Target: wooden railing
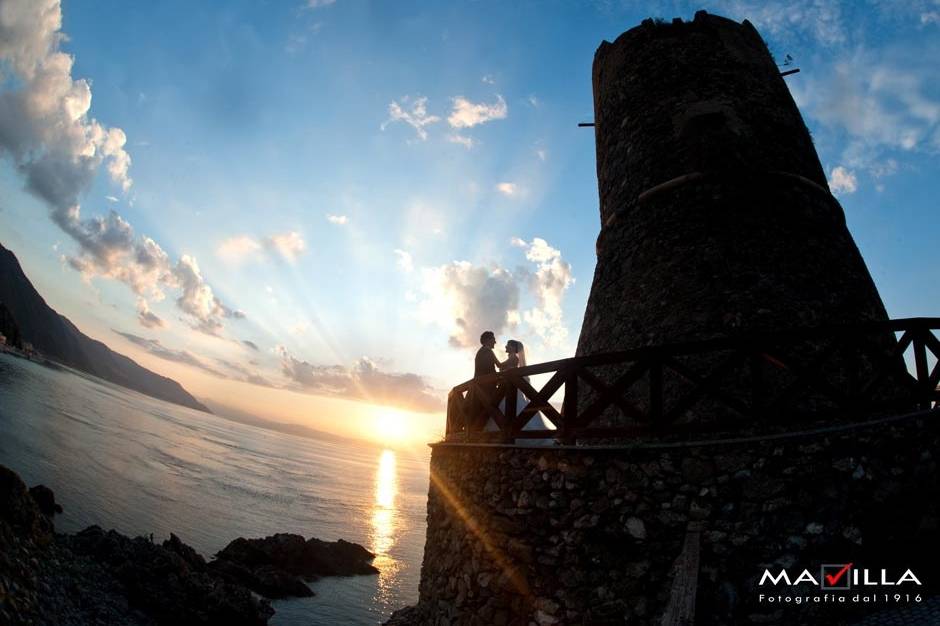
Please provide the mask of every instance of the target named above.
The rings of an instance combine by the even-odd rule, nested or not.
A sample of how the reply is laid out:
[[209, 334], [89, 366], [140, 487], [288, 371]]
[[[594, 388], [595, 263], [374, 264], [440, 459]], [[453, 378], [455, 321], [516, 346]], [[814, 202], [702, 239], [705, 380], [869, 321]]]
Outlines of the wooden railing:
[[[539, 364], [472, 379], [453, 388], [448, 397], [446, 440], [451, 441], [503, 441], [552, 438], [568, 443], [588, 439], [628, 438], [651, 432], [714, 431], [737, 424], [824, 417], [836, 414], [855, 419], [867, 415], [891, 415], [937, 408], [940, 379], [940, 318], [912, 318], [845, 326], [829, 326], [774, 333], [754, 334], [571, 358]], [[551, 426], [532, 429], [529, 421], [541, 413]], [[528, 377], [541, 376], [549, 379], [536, 390]], [[560, 405], [553, 398], [563, 390]]]

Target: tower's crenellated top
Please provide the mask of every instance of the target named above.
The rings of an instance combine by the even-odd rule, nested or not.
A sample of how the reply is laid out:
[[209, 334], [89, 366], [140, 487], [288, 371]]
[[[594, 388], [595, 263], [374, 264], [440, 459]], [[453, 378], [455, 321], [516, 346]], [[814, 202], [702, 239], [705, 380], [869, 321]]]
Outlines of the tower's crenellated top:
[[727, 172], [746, 177], [748, 171], [782, 171], [799, 175], [826, 188], [826, 179], [804, 123], [775, 62], [757, 31], [747, 20], [742, 23], [699, 11], [692, 21], [655, 22], [650, 19], [620, 35], [614, 43], [602, 42], [594, 57], [593, 73], [596, 143], [602, 225], [616, 212], [630, 210], [641, 193], [680, 176], [696, 172]]

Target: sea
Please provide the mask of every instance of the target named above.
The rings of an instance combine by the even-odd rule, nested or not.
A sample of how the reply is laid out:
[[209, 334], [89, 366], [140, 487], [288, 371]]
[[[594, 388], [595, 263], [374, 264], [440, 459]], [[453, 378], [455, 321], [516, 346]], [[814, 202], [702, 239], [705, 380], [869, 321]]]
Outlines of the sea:
[[344, 441], [310, 438], [277, 432], [160, 401], [66, 368], [55, 368], [0, 353], [0, 463], [18, 472], [28, 485], [45, 484], [52, 489], [65, 512], [55, 518], [57, 531], [74, 532], [93, 524], [132, 536], [149, 536], [160, 542], [172, 532], [208, 558], [237, 537], [261, 537], [281, 532], [358, 542], [374, 553], [379, 575], [324, 578], [311, 584], [315, 597], [275, 601], [271, 625], [342, 624], [381, 624], [394, 610], [416, 602], [426, 527], [429, 451], [425, 445], [407, 452]]

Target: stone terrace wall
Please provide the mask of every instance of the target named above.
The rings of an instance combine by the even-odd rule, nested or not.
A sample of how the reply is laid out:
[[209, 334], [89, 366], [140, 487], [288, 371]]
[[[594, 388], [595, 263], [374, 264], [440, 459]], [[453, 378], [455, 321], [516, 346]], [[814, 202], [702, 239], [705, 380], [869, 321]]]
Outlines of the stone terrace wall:
[[[658, 624], [670, 592], [672, 564], [679, 553], [689, 521], [703, 523], [696, 623], [816, 623], [815, 608], [803, 605], [788, 613], [757, 603], [757, 578], [765, 567], [818, 568], [821, 563], [854, 562], [857, 566], [913, 568], [927, 585], [937, 580], [937, 567], [928, 563], [939, 547], [937, 525], [938, 484], [936, 454], [940, 422], [935, 414], [932, 419], [911, 418], [783, 439], [686, 445], [682, 447], [587, 448], [583, 447], [530, 448], [458, 444], [433, 445], [427, 535], [418, 605], [411, 618], [426, 624]], [[852, 611], [838, 606], [840, 618]]]

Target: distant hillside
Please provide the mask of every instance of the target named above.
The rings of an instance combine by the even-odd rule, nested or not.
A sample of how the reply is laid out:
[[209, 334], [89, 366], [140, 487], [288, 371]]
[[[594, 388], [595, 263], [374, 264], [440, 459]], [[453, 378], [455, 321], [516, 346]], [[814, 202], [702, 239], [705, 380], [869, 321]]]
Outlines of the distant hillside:
[[27, 278], [14, 254], [0, 244], [0, 301], [16, 321], [22, 341], [31, 343], [35, 349], [52, 359], [114, 383], [156, 398], [210, 413], [209, 409], [198, 401], [177, 382], [148, 370], [129, 358], [112, 350], [104, 344], [85, 335], [69, 320], [49, 307]]

